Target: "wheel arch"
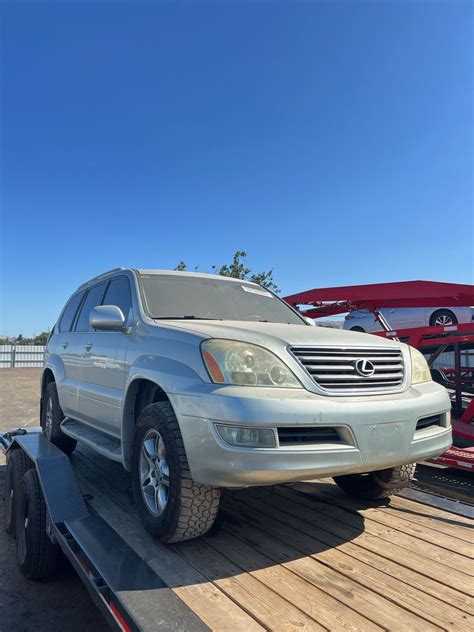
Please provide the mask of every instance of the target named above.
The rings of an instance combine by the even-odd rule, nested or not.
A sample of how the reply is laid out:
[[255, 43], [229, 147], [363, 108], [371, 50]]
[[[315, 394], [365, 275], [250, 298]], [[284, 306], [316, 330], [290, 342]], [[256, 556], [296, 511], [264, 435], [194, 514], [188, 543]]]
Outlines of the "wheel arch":
[[136, 377], [128, 386], [124, 399], [122, 414], [122, 431], [121, 435], [122, 447], [122, 455], [124, 468], [130, 472], [132, 468], [132, 457], [136, 424], [139, 417], [143, 409], [148, 405], [162, 401], [166, 401], [172, 404], [167, 394], [164, 390], [156, 381], [143, 377]]
[[448, 308], [438, 308], [432, 311], [431, 312], [429, 316], [428, 322], [429, 326], [434, 326], [434, 321], [435, 321], [438, 314], [443, 313], [447, 313], [452, 316], [453, 320], [453, 323], [458, 323], [458, 321], [457, 314], [451, 308], [447, 307]]

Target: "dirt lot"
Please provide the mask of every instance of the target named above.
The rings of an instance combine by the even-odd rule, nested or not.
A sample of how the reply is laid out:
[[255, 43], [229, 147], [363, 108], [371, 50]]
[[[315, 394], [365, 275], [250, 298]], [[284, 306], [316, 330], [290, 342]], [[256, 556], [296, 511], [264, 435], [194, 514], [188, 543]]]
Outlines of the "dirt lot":
[[[57, 576], [51, 580], [39, 582], [28, 581], [17, 571], [15, 546], [14, 541], [3, 531], [3, 494], [5, 475], [5, 456], [0, 452], [0, 632], [47, 632], [60, 629], [71, 631], [87, 631], [93, 632], [106, 629], [106, 624], [70, 565], [65, 561]], [[0, 369], [0, 432], [17, 426], [38, 425], [40, 369]]]

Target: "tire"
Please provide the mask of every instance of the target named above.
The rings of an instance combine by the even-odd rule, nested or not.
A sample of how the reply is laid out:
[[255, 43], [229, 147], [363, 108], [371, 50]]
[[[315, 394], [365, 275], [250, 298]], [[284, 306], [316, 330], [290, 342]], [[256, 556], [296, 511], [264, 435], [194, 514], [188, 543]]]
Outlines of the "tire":
[[59, 546], [52, 543], [46, 531], [46, 520], [47, 512], [45, 502], [41, 491], [37, 473], [33, 468], [25, 473], [19, 487], [16, 512], [17, 561], [21, 573], [29, 579], [42, 579], [51, 576], [56, 570], [59, 554]]
[[353, 331], [365, 333], [365, 331], [362, 327], [358, 326], [355, 326], [351, 328], [351, 331]]
[[219, 507], [220, 489], [195, 483], [192, 479], [182, 437], [177, 419], [169, 402], [161, 402], [145, 407], [138, 420], [133, 454], [132, 473], [132, 486], [139, 515], [147, 531], [165, 543], [174, 543], [197, 537], [207, 532], [214, 523]]
[[457, 316], [450, 310], [446, 309], [441, 309], [434, 312], [431, 316], [429, 322], [430, 326], [446, 326], [458, 324]]
[[45, 393], [42, 411], [41, 425], [46, 438], [68, 455], [72, 453], [76, 447], [77, 441], [66, 435], [61, 430], [60, 425], [64, 418], [64, 415], [60, 406], [57, 390], [55, 382], [50, 382], [47, 386]]
[[334, 481], [347, 495], [365, 499], [377, 499], [386, 498], [409, 486], [414, 476], [416, 464], [414, 463], [363, 474], [357, 474], [334, 477]]
[[5, 501], [5, 530], [10, 536], [15, 537], [16, 533], [16, 498], [18, 493], [21, 480], [27, 471], [32, 468], [32, 463], [25, 453], [22, 449], [14, 449], [9, 453], [6, 473], [4, 499]]

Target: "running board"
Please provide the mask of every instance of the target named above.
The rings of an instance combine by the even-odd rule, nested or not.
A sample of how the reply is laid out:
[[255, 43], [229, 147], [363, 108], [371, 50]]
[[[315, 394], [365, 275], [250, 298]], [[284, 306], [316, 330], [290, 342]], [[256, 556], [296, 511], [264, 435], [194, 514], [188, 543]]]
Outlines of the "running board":
[[119, 440], [103, 433], [75, 420], [66, 417], [61, 424], [61, 430], [68, 436], [88, 446], [98, 453], [108, 458], [117, 462], [122, 462], [122, 455], [121, 444]]

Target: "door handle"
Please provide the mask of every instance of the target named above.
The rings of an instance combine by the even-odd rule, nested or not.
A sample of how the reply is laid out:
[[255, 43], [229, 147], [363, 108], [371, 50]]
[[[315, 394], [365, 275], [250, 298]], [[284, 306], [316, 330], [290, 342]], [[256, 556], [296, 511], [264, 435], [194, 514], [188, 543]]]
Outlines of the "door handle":
[[86, 351], [90, 351], [92, 349], [93, 345], [93, 343], [92, 342], [88, 342], [85, 346]]
[[62, 345], [65, 350], [67, 348], [69, 344], [68, 342], [64, 342]]

